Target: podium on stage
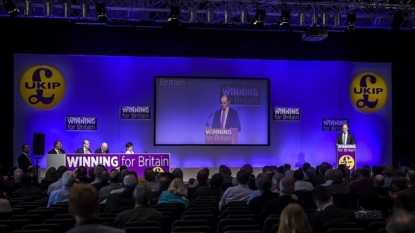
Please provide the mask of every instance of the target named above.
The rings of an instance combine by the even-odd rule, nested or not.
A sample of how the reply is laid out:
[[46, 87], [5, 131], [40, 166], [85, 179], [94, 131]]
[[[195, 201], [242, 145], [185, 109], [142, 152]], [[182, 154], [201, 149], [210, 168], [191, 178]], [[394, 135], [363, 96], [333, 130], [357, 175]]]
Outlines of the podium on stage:
[[356, 146], [355, 144], [349, 145], [336, 144], [336, 157], [337, 165], [344, 164], [351, 172], [355, 170], [356, 168]]
[[213, 128], [205, 128], [205, 144], [238, 144], [238, 129], [236, 128], [227, 129]]

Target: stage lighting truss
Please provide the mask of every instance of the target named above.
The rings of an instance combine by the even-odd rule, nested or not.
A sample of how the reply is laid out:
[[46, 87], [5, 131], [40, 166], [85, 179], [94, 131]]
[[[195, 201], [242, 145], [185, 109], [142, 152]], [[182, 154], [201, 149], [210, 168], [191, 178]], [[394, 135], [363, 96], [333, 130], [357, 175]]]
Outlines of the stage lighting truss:
[[[80, 20], [114, 21], [149, 22], [160, 22], [179, 21], [185, 23], [198, 23], [203, 22], [211, 24], [231, 24], [238, 25], [243, 24], [250, 25], [254, 24], [266, 26], [279, 27], [285, 25], [292, 27], [304, 27], [311, 26], [345, 28], [349, 29], [356, 28], [368, 28], [391, 29], [391, 26], [400, 30], [415, 30], [415, 1], [409, 0], [396, 0], [392, 1], [386, 0], [368, 1], [364, 0], [330, 1], [315, 2], [311, 1], [297, 1], [265, 0], [261, 1], [243, 0], [148, 0], [106, 0], [104, 5], [100, 6], [93, 0], [65, 0], [61, 1], [49, 0], [1, 0], [4, 6], [0, 8], [0, 17], [18, 16], [19, 9], [25, 9], [24, 17], [45, 17], [54, 19], [64, 17]], [[349, 17], [351, 12], [357, 18], [352, 22]]]

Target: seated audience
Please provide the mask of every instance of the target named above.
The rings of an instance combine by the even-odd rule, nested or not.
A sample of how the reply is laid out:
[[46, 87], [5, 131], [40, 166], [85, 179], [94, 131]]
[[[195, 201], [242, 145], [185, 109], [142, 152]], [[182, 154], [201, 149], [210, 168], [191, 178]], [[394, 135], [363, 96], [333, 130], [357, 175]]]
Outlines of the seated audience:
[[221, 187], [223, 182], [223, 178], [221, 174], [217, 173], [212, 176], [212, 177], [209, 183], [209, 186], [197, 186], [200, 187], [196, 190], [195, 190], [192, 196], [193, 200], [198, 198], [199, 197], [210, 197], [218, 201], [220, 200], [223, 192], [222, 193]]
[[323, 186], [327, 186], [331, 184], [332, 184], [333, 180], [332, 175], [333, 169], [330, 168], [326, 170], [324, 174], [325, 183], [321, 184]]
[[125, 212], [118, 213], [114, 221], [113, 225], [118, 228], [123, 228], [126, 222], [140, 222], [153, 221], [159, 223], [160, 228], [162, 228], [163, 220], [162, 213], [156, 210], [149, 207], [149, 202], [151, 191], [150, 187], [145, 183], [144, 184], [136, 186], [134, 190], [135, 207], [134, 209], [123, 211]]
[[238, 185], [236, 186], [227, 188], [226, 190], [223, 194], [221, 199], [219, 203], [219, 210], [221, 210], [223, 206], [227, 203], [231, 201], [247, 201], [249, 197], [253, 190], [248, 187], [248, 184], [250, 180], [250, 173], [245, 170], [246, 169], [242, 169], [237, 173], [237, 177], [236, 177]]
[[159, 199], [158, 204], [167, 203], [181, 203], [186, 207], [190, 204], [189, 200], [187, 198], [187, 190], [181, 178], [176, 178], [174, 179], [173, 179], [167, 191], [163, 191], [160, 195]]
[[206, 170], [199, 170], [199, 171], [196, 178], [197, 180], [197, 185], [193, 187], [190, 188], [189, 187], [187, 192], [189, 201], [192, 201], [193, 199], [193, 195], [195, 191], [202, 187], [209, 187], [208, 182], [208, 172], [207, 174]]
[[411, 233], [415, 232], [415, 216], [409, 212], [402, 210], [400, 210], [392, 215], [391, 219], [388, 222], [386, 228], [386, 232], [389, 233]]
[[52, 191], [49, 197], [47, 207], [49, 207], [54, 204], [67, 201], [69, 192], [73, 185], [74, 185], [76, 177], [74, 173], [71, 171], [65, 171], [62, 176], [62, 187], [59, 189]]
[[322, 227], [324, 223], [338, 223], [355, 222], [355, 213], [351, 210], [347, 210], [336, 207], [333, 203], [332, 197], [325, 186], [317, 186], [312, 190], [313, 198], [318, 208], [317, 212], [311, 213], [310, 218], [310, 223], [313, 230], [316, 233], [320, 232]]
[[7, 180], [4, 187], [5, 188], [4, 192], [5, 191], [9, 197], [13, 196], [15, 191], [16, 190], [22, 187], [21, 182], [20, 184], [20, 179], [23, 174], [23, 170], [19, 168], [16, 168], [13, 172], [13, 174], [12, 179]]
[[350, 190], [349, 186], [345, 185], [343, 185], [343, 172], [339, 169], [334, 169], [333, 171], [332, 169], [331, 176], [332, 182], [331, 184], [326, 186], [326, 187], [330, 194], [350, 194]]
[[294, 175], [293, 176], [295, 180], [295, 191], [310, 191], [313, 189], [313, 185], [309, 182], [304, 180], [304, 172], [300, 169], [298, 169], [294, 171]]
[[105, 233], [126, 233], [125, 230], [118, 229], [102, 224], [98, 217], [100, 208], [98, 200], [98, 193], [96, 189], [92, 185], [85, 183], [81, 183], [74, 186], [70, 191], [68, 197], [69, 208], [69, 212], [73, 215], [76, 221], [76, 225], [70, 230], [66, 233], [90, 233], [94, 232]]
[[172, 172], [173, 175], [177, 178], [181, 178], [183, 181], [183, 173], [182, 169], [178, 168], [175, 168]]
[[99, 183], [101, 183], [101, 174], [104, 170], [104, 167], [99, 165], [97, 165], [94, 169], [94, 175], [95, 179], [89, 184], [93, 185]]
[[99, 191], [99, 198], [100, 202], [104, 201], [110, 193], [111, 191], [122, 188], [122, 186], [119, 179], [119, 174], [118, 170], [114, 169], [110, 171], [108, 181], [109, 179], [109, 185], [106, 186], [101, 188]]
[[85, 166], [81, 166], [77, 168], [75, 174], [76, 172], [77, 183], [90, 183], [94, 180], [92, 180], [88, 177], [87, 176], [88, 171], [87, 170]]
[[41, 181], [38, 187], [42, 190], [42, 192], [46, 193], [48, 188], [51, 184], [55, 182], [59, 179], [57, 173], [57, 169], [54, 167], [49, 167], [46, 171], [45, 176]]
[[61, 188], [62, 188], [63, 183], [62, 182], [62, 177], [63, 173], [67, 171], [67, 170], [66, 166], [59, 166], [57, 170], [58, 180], [55, 182], [49, 185], [47, 192], [47, 195], [50, 195], [52, 191], [57, 190]]
[[304, 210], [300, 205], [293, 203], [286, 206], [281, 214], [279, 223], [278, 232], [276, 233], [311, 233], [313, 232], [310, 225], [306, 214]]
[[397, 176], [398, 177], [393, 177], [392, 180], [390, 187], [389, 194], [390, 197], [395, 201], [397, 197], [399, 192], [407, 188], [406, 183], [406, 179], [405, 177], [401, 177]]
[[[258, 196], [254, 197], [248, 202], [248, 206], [254, 214], [259, 215], [262, 208], [265, 202], [271, 199], [273, 199], [278, 198], [279, 194], [277, 193], [273, 193], [271, 190], [271, 185], [272, 183], [269, 174], [265, 173], [259, 173], [257, 177], [256, 182], [257, 188], [260, 193]], [[255, 191], [251, 193], [251, 194], [255, 192]]]
[[20, 184], [21, 182], [22, 187], [16, 190], [15, 191], [13, 197], [35, 196], [37, 196], [40, 198], [42, 195], [42, 190], [39, 188], [32, 185], [32, 177], [29, 177], [31, 176], [27, 174], [23, 174], [20, 179]]
[[[150, 201], [150, 206], [155, 205], [158, 203], [159, 199], [160, 196], [163, 191], [167, 191], [170, 185], [170, 179], [167, 177], [169, 176], [161, 176], [157, 181], [157, 191], [154, 191], [150, 194], [150, 198], [149, 203]], [[159, 174], [161, 174], [160, 172]]]
[[355, 215], [356, 219], [383, 219], [384, 217], [383, 213], [382, 212], [379, 208], [379, 200], [378, 196], [376, 192], [372, 190], [367, 190], [362, 193], [361, 193], [358, 204], [359, 210], [355, 211]]
[[107, 170], [103, 170], [100, 175], [100, 182], [98, 183], [92, 184], [96, 189], [97, 187], [97, 189], [99, 193], [100, 189], [109, 185], [109, 174]]
[[130, 209], [134, 207], [135, 205], [135, 201], [133, 195], [134, 189], [138, 183], [137, 179], [134, 175], [130, 174], [129, 174], [124, 177], [123, 183], [123, 187], [121, 192], [111, 193], [108, 196], [105, 202], [105, 212], [109, 212], [109, 210], [114, 209]]
[[1, 188], [0, 186], [0, 212], [10, 212], [12, 211], [10, 203], [4, 194], [2, 189]]
[[[151, 191], [157, 191], [157, 183], [155, 181], [155, 177], [156, 175], [152, 168], [146, 168], [144, 171], [144, 178], [148, 187], [150, 187]], [[143, 184], [138, 184], [141, 185]]]

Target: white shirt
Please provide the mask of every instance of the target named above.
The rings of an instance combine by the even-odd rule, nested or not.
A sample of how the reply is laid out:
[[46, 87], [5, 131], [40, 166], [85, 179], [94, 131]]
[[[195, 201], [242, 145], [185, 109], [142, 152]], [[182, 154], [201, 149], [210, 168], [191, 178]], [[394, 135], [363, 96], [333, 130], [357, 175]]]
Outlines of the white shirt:
[[128, 150], [124, 153], [127, 154], [134, 154], [134, 152], [132, 151], [128, 151]]

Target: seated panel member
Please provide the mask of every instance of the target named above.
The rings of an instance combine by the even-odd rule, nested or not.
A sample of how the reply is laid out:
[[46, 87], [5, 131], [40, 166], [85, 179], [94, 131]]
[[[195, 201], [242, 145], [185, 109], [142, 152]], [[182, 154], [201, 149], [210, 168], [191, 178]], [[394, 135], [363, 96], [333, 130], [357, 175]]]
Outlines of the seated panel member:
[[48, 154], [66, 154], [66, 153], [62, 148], [62, 143], [59, 141], [55, 141], [54, 144], [54, 148], [49, 151]]
[[92, 154], [92, 152], [89, 148], [90, 144], [88, 140], [84, 140], [83, 143], [83, 147], [82, 147], [78, 149], [77, 149], [75, 153], [82, 154]]
[[134, 154], [133, 147], [133, 143], [131, 142], [127, 142], [126, 145], [127, 152], [126, 150], [125, 154]]
[[108, 144], [105, 142], [104, 141], [101, 145], [101, 147], [95, 150], [95, 153], [99, 154], [104, 153], [110, 153], [109, 149], [108, 148]]

